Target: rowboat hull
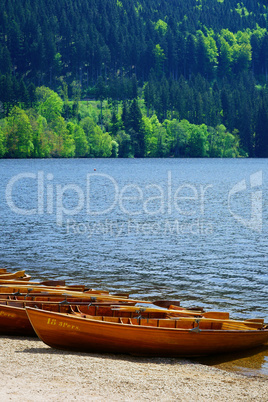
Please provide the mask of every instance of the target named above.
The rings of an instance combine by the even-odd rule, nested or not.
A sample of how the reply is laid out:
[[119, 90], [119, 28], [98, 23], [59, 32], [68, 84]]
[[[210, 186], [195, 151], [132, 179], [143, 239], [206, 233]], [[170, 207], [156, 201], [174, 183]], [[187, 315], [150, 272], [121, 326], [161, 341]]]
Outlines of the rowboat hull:
[[10, 284], [14, 286], [15, 285], [23, 285], [27, 284], [28, 287], [30, 284], [29, 280], [30, 280], [31, 277], [29, 275], [25, 275], [24, 277], [17, 279], [4, 279], [0, 278], [0, 284], [1, 286], [6, 285], [10, 285]]
[[115, 323], [44, 311], [25, 307], [30, 321], [36, 333], [41, 340], [48, 345], [54, 348], [86, 352], [107, 353], [118, 353], [136, 355], [165, 356], [182, 357], [207, 355], [231, 352], [253, 348], [263, 344], [268, 341], [268, 330], [202, 330], [199, 334], [188, 329], [168, 328]]
[[[62, 297], [36, 297], [35, 300], [24, 300], [26, 299], [19, 296], [15, 300], [7, 299], [0, 299], [0, 335], [27, 336], [36, 336], [25, 309], [25, 307], [32, 307], [43, 310], [68, 314], [89, 315], [93, 316], [102, 315], [108, 317], [130, 317], [137, 316], [137, 313], [132, 313], [116, 311], [109, 305], [103, 304], [92, 305], [90, 299], [72, 299], [70, 298], [66, 300]], [[167, 314], [160, 313], [155, 313], [143, 314], [150, 318], [165, 318]]]
[[18, 271], [14, 273], [0, 273], [0, 280], [14, 280], [19, 279], [21, 281], [26, 282], [24, 281], [29, 281], [31, 277], [30, 275], [25, 274], [25, 273], [24, 269], [23, 271]]
[[10, 306], [0, 305], [0, 334], [3, 335], [29, 336], [36, 336], [35, 332], [32, 326], [29, 321], [25, 308], [14, 308]]

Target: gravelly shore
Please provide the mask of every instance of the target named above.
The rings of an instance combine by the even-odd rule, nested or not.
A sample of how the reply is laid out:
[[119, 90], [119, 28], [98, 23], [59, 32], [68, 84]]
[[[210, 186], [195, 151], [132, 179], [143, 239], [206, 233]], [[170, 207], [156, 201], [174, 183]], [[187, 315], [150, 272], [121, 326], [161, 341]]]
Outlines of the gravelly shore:
[[51, 349], [38, 339], [32, 338], [15, 338], [0, 336], [0, 343], [1, 354], [0, 359], [0, 401], [14, 401], [19, 399], [24, 402], [37, 401], [169, 401], [252, 401], [268, 401], [268, 378], [249, 378], [244, 376], [199, 364], [195, 364], [182, 359], [142, 358], [117, 355], [99, 355], [68, 352]]

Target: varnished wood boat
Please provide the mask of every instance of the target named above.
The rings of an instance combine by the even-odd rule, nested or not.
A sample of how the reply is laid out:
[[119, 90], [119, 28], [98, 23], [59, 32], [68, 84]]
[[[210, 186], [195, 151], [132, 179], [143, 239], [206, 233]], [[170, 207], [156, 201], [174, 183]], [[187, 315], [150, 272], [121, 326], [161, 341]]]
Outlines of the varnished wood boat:
[[19, 279], [23, 281], [29, 281], [31, 277], [30, 275], [25, 274], [25, 270], [21, 270], [23, 271], [19, 271], [12, 273], [5, 272], [3, 273], [0, 272], [0, 281], [2, 280], [15, 279], [13, 280], [17, 279], [17, 280]]
[[[27, 280], [27, 284], [26, 284], [28, 287], [33, 286], [42, 286], [40, 285], [53, 287], [60, 286], [65, 286], [65, 281], [57, 280], [54, 281], [52, 280], [40, 282], [34, 282], [30, 281], [30, 279], [27, 274], [26, 276]], [[1, 279], [1, 276], [0, 278], [0, 286], [9, 285], [16, 286], [21, 285], [25, 285], [25, 283], [26, 279]], [[82, 284], [81, 287], [82, 289]]]
[[[91, 289], [83, 292], [74, 290], [66, 286], [66, 287], [59, 286], [55, 287], [41, 286], [34, 286], [30, 287], [26, 285], [10, 285], [12, 284], [4, 285], [0, 285], [0, 297], [4, 297], [4, 295], [8, 295], [8, 297], [12, 295], [18, 295], [27, 298], [29, 297], [34, 298], [40, 294], [40, 296], [47, 295], [54, 296], [58, 295], [59, 296], [65, 295], [65, 297], [83, 298], [87, 299], [90, 297], [92, 302], [106, 302], [111, 304], [114, 302], [120, 302], [125, 303], [126, 299], [129, 304], [134, 304], [138, 303], [146, 305], [153, 303], [148, 301], [133, 299], [128, 298], [129, 295], [111, 294], [107, 291]], [[188, 312], [185, 308], [176, 306], [175, 305], [173, 309], [182, 310], [182, 314], [188, 313], [186, 315], [190, 314], [195, 315], [198, 313], [203, 313], [203, 308], [199, 311], [194, 309]], [[211, 316], [212, 317], [217, 318], [219, 313], [222, 319], [222, 314], [224, 314], [224, 318], [228, 318], [230, 313], [222, 313], [216, 312], [216, 317], [213, 311]], [[176, 315], [179, 315], [179, 311], [175, 311]], [[169, 301], [165, 301], [166, 306]], [[170, 301], [173, 303], [175, 301]]]
[[24, 295], [37, 295], [38, 293], [42, 294], [46, 293], [48, 295], [57, 295], [62, 296], [63, 294], [67, 297], [75, 297], [88, 299], [89, 297], [96, 300], [93, 301], [116, 301], [116, 302], [120, 301], [124, 302], [126, 299], [131, 303], [137, 303], [138, 302], [147, 304], [151, 302], [147, 301], [133, 299], [129, 299], [128, 295], [116, 294], [110, 294], [108, 291], [91, 289], [84, 291], [78, 291], [71, 286], [62, 286], [56, 287], [42, 286], [38, 286], [18, 285], [7, 284], [1, 285], [0, 283], [0, 295], [8, 294], [9, 295], [15, 294]]
[[0, 305], [0, 335], [5, 335], [28, 336], [35, 336], [35, 334], [27, 316], [26, 312], [24, 308], [15, 307], [3, 305]]
[[[67, 298], [56, 296], [37, 296], [32, 300], [28, 295], [27, 299], [21, 296], [16, 296], [13, 298], [0, 299], [0, 335], [27, 336], [36, 336], [24, 307], [32, 307], [49, 311], [59, 312], [67, 314], [77, 314], [80, 316], [90, 315], [91, 316], [124, 317], [134, 317], [138, 314], [134, 312], [124, 312], [116, 311], [113, 306], [112, 306], [106, 302], [93, 304], [91, 299]], [[143, 317], [150, 318], [163, 318], [167, 317], [167, 313], [162, 313], [161, 310], [157, 313], [145, 313]], [[131, 304], [127, 300], [126, 303]], [[123, 305], [121, 301], [119, 305]]]
[[[6, 292], [9, 293], [9, 290], [5, 287], [10, 286], [14, 288], [21, 288], [21, 289], [26, 286], [28, 290], [29, 289], [33, 289], [38, 288], [42, 290], [44, 286], [55, 289], [60, 290], [64, 289], [79, 292], [83, 292], [88, 290], [85, 285], [64, 285], [60, 283], [65, 281], [53, 281], [35, 282], [28, 280], [31, 278], [25, 279], [1, 279], [0, 277], [0, 289], [6, 289]], [[24, 282], [27, 280], [27, 283]]]
[[191, 320], [186, 324], [180, 325], [180, 320], [163, 320], [159, 319], [134, 321], [130, 318], [112, 317], [101, 318], [97, 317], [88, 318], [35, 309], [26, 306], [27, 314], [36, 333], [41, 340], [48, 345], [55, 348], [86, 352], [111, 353], [119, 353], [137, 355], [166, 356], [198, 356], [232, 352], [252, 348], [263, 344], [268, 341], [268, 329], [255, 329], [241, 323], [231, 327], [222, 322], [219, 329], [214, 329], [213, 323], [202, 328], [201, 319], [198, 324]]
[[[187, 316], [191, 318], [200, 315], [201, 312], [192, 312], [182, 308], [178, 311], [168, 309], [150, 308], [143, 308], [133, 305], [135, 304], [127, 299], [124, 301], [113, 301], [111, 306], [111, 301], [95, 302], [89, 297], [89, 299], [68, 297], [54, 295], [44, 295], [38, 294], [34, 296], [16, 296], [2, 295], [2, 299], [0, 299], [0, 334], [5, 335], [10, 335], [31, 336], [35, 334], [29, 322], [25, 307], [32, 307], [45, 310], [70, 314], [77, 314], [84, 317], [116, 317], [136, 319], [170, 318]], [[206, 312], [201, 314], [203, 318], [211, 318], [216, 319], [229, 318], [229, 314], [225, 313], [223, 317], [221, 312]], [[253, 326], [257, 324], [249, 324]]]

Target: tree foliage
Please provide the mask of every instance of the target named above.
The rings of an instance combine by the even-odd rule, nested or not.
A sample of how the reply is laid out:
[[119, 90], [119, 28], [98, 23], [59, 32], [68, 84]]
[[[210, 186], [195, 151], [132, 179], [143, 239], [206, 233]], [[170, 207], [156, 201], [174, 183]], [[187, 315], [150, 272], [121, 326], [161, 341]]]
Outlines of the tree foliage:
[[[0, 157], [88, 157], [117, 155], [121, 157], [168, 156], [268, 156], [268, 132], [265, 128], [268, 105], [267, 97], [268, 60], [267, 5], [265, 0], [256, 1], [248, 0], [238, 3], [234, 0], [190, 0], [164, 1], [148, 0], [82, 0], [48, 2], [43, 0], [7, 0], [0, 3]], [[89, 114], [86, 107], [80, 104], [81, 99], [98, 101], [98, 106]], [[158, 123], [149, 120], [155, 115]]]

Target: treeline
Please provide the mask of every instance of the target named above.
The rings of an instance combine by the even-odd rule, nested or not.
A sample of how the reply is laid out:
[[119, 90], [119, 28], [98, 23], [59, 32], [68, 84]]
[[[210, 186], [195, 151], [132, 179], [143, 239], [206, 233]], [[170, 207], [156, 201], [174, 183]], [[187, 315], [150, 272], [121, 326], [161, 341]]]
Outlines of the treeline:
[[253, 76], [244, 73], [237, 76], [236, 79], [225, 79], [215, 82], [211, 86], [210, 82], [200, 75], [193, 75], [190, 80], [186, 80], [181, 76], [179, 80], [168, 80], [164, 77], [159, 81], [152, 79], [145, 84], [144, 91], [144, 97], [147, 108], [147, 114], [155, 113], [161, 122], [166, 118], [175, 117], [181, 119], [185, 119], [194, 124], [199, 125], [203, 123], [210, 127], [216, 127], [223, 124], [229, 132], [236, 134], [240, 141], [240, 148], [244, 156], [255, 157], [268, 157], [268, 127], [265, 129], [268, 113], [268, 92], [266, 87], [258, 86]]
[[115, 73], [119, 70], [130, 74], [134, 72], [139, 80], [146, 81], [152, 69], [158, 72], [163, 70], [167, 77], [171, 76], [176, 80], [182, 75], [188, 79], [190, 75], [200, 73], [208, 78], [252, 70], [257, 75], [267, 73], [268, 49], [267, 20], [267, 8], [266, 1], [245, 0], [238, 4], [236, 0], [181, 0], [171, 1], [141, 0], [137, 1], [121, 0], [58, 0], [54, 1], [36, 0], [0, 0], [0, 70], [2, 74], [15, 74], [32, 82], [37, 86], [47, 85], [56, 90], [58, 77], [64, 77], [65, 81], [78, 79], [83, 89], [96, 81], [104, 68], [106, 74]]
[[[169, 146], [164, 146], [165, 151], [151, 151], [147, 141], [147, 148], [141, 152], [133, 151], [132, 140], [128, 144], [129, 150], [123, 153], [122, 148], [124, 141], [116, 135], [121, 129], [127, 136], [132, 129], [139, 135], [142, 126], [130, 125], [131, 117], [127, 117], [133, 101], [139, 99], [139, 103], [142, 107], [143, 120], [156, 116], [161, 125], [174, 119], [178, 121], [186, 121], [198, 127], [203, 124], [213, 130], [220, 126], [224, 126], [228, 132], [235, 136], [239, 142], [239, 150], [232, 155], [255, 157], [268, 157], [268, 91], [265, 87], [258, 86], [253, 76], [243, 73], [239, 75], [234, 79], [216, 81], [212, 84], [206, 79], [200, 75], [193, 75], [189, 81], [182, 76], [177, 80], [167, 79], [164, 75], [159, 81], [152, 72], [142, 88], [138, 87], [138, 83], [135, 75], [131, 78], [117, 76], [99, 77], [95, 86], [90, 90], [91, 96], [98, 100], [99, 108], [98, 118], [94, 116], [95, 122], [101, 130], [107, 133], [112, 133], [112, 139], [122, 146], [119, 151], [119, 156], [148, 156], [153, 154], [160, 156], [194, 156], [189, 149], [175, 152], [168, 139]], [[27, 88], [23, 81], [18, 82], [14, 79], [9, 81], [9, 88], [3, 86], [4, 93], [0, 117], [8, 117], [15, 105], [27, 111], [33, 108], [42, 116], [47, 119], [47, 115], [40, 111], [41, 104], [40, 93], [40, 88], [35, 89], [32, 84]], [[59, 95], [52, 91], [63, 103], [58, 113], [66, 123], [71, 122], [81, 125], [81, 121], [86, 115], [81, 103], [82, 90], [79, 82], [73, 82], [70, 87], [63, 80], [58, 91]], [[38, 152], [34, 156], [64, 156], [61, 152], [50, 151], [48, 153]], [[103, 110], [103, 103], [109, 104], [109, 112], [105, 119]], [[211, 152], [200, 153], [212, 157]], [[2, 84], [8, 81], [0, 81], [0, 89]], [[89, 156], [87, 152], [79, 156]], [[223, 156], [219, 152], [214, 155]], [[68, 101], [71, 96], [72, 102]], [[73, 155], [78, 156], [74, 151]]]
[[[266, 84], [268, 76], [268, 55], [267, 6], [265, 1], [244, 0], [241, 4], [234, 0], [182, 0], [170, 1], [142, 0], [138, 1], [120, 0], [58, 0], [54, 1], [34, 0], [0, 0], [0, 114], [2, 126], [18, 108], [27, 114], [32, 110], [46, 120], [50, 134], [48, 138], [55, 144], [56, 140], [51, 133], [57, 133], [50, 120], [36, 107], [42, 103], [37, 97], [41, 88], [49, 88], [58, 93], [63, 103], [59, 115], [67, 125], [75, 124], [84, 130], [79, 103], [81, 99], [94, 99], [100, 102], [100, 116], [96, 128], [109, 135], [119, 145], [118, 152], [113, 141], [112, 154], [139, 156], [160, 155], [186, 156], [192, 153], [188, 144], [174, 152], [165, 121], [188, 121], [190, 125], [207, 127], [206, 141], [210, 141], [202, 155], [213, 156], [211, 132], [224, 125], [226, 131], [240, 142], [233, 154], [254, 157], [268, 157], [268, 135], [267, 124], [268, 106]], [[139, 133], [124, 120], [124, 114], [138, 98], [147, 109], [142, 109], [143, 121], [157, 116], [158, 122], [167, 133], [159, 142], [167, 145], [153, 152], [149, 146], [149, 134]], [[31, 153], [26, 152], [27, 156], [77, 156], [76, 146], [66, 154], [60, 146], [39, 151], [35, 141]], [[119, 132], [130, 135], [128, 150], [123, 152], [125, 143], [112, 126], [115, 119], [119, 121]], [[102, 108], [104, 101], [111, 105], [111, 121], [104, 121]], [[2, 155], [9, 157], [14, 154], [6, 141]], [[131, 130], [137, 132], [136, 136], [147, 139], [138, 145]], [[89, 156], [97, 153], [88, 151], [81, 155]], [[4, 134], [4, 143], [9, 135]], [[30, 123], [35, 119], [29, 115]]]
[[[219, 157], [236, 157], [244, 152], [240, 149], [239, 138], [235, 133], [228, 132], [225, 126], [221, 124], [213, 128], [203, 124], [191, 124], [187, 119], [167, 118], [160, 122], [156, 115], [147, 116], [144, 102], [135, 97], [132, 101], [116, 102], [97, 101], [85, 102], [69, 102], [67, 95], [64, 100], [55, 92], [44, 86], [36, 89], [34, 102], [30, 108], [23, 109], [21, 105], [13, 106], [8, 115], [0, 120], [0, 157], [15, 158], [78, 157]], [[67, 87], [63, 84], [63, 93], [66, 93]]]

